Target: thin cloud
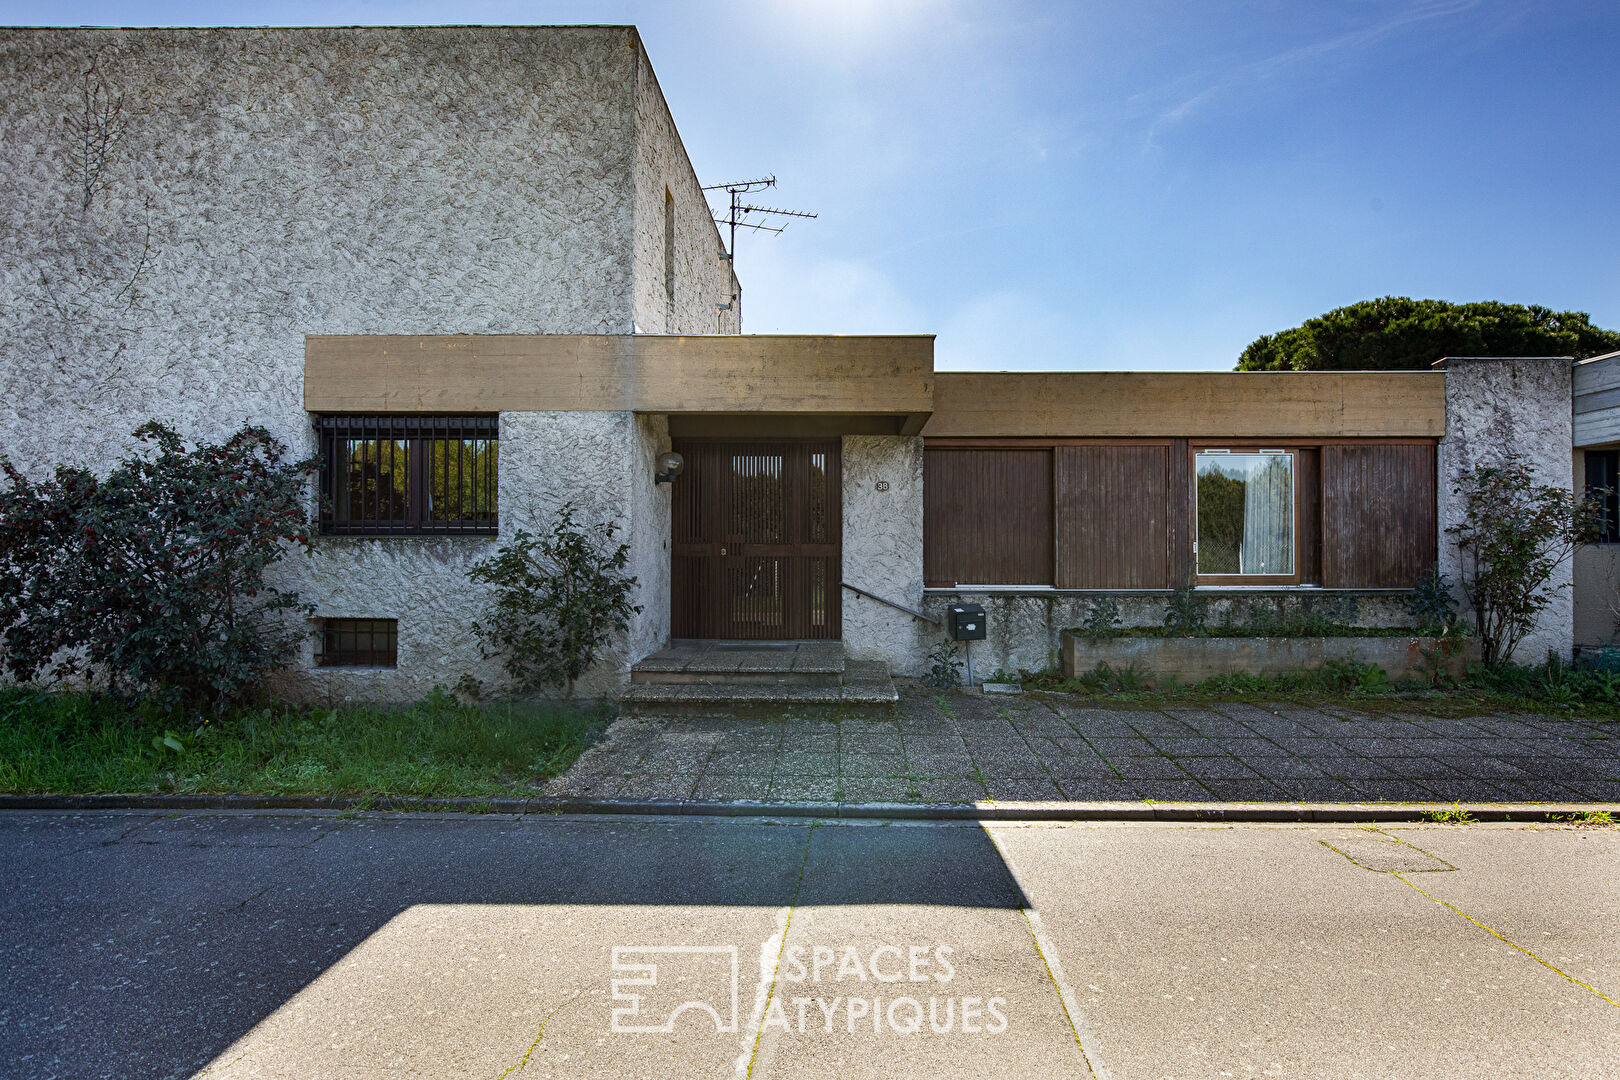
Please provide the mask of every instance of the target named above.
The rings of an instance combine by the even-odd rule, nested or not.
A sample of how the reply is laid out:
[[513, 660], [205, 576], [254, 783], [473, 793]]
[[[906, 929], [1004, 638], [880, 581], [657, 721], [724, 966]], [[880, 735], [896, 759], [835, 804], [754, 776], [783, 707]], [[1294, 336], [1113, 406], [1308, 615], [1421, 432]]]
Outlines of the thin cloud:
[[[1404, 11], [1372, 25], [1289, 49], [1236, 67], [1206, 86], [1159, 110], [1147, 133], [1147, 146], [1154, 147], [1161, 131], [1182, 121], [1212, 100], [1238, 87], [1271, 79], [1330, 55], [1355, 51], [1366, 47], [1407, 26], [1462, 14], [1478, 6], [1479, 0], [1423, 0]], [[1172, 93], [1176, 87], [1184, 87], [1194, 80], [1183, 78], [1159, 93]]]

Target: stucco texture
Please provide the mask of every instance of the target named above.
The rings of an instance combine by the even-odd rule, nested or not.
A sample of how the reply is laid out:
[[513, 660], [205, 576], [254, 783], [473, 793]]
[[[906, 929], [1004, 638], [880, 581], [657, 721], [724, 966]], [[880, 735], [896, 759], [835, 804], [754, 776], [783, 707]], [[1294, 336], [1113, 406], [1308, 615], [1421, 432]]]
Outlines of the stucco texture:
[[[842, 444], [843, 581], [916, 610], [921, 606], [923, 583], [923, 465], [922, 438], [894, 436], [843, 436]], [[847, 654], [853, 659], [882, 661], [896, 674], [920, 674], [925, 629], [933, 629], [910, 615], [844, 589], [842, 601], [843, 638]]]
[[[637, 318], [637, 282], [663, 278], [663, 256], [638, 243], [638, 194], [654, 171], [678, 193], [686, 254], [677, 269], [703, 279], [678, 282], [681, 320], [713, 333], [716, 294], [724, 291], [715, 232], [634, 30], [627, 27], [414, 29], [0, 30], [0, 152], [7, 164], [0, 219], [0, 451], [34, 476], [63, 461], [103, 470], [131, 451], [130, 431], [156, 417], [190, 440], [218, 441], [246, 421], [267, 427], [301, 457], [316, 448], [302, 396], [304, 336], [314, 334], [631, 333]], [[397, 617], [400, 660], [396, 670], [312, 669], [307, 655], [276, 687], [292, 697], [408, 699], [469, 674], [498, 685], [498, 668], [483, 660], [469, 628], [481, 599], [463, 571], [496, 546], [490, 539], [322, 538], [313, 557], [285, 560], [275, 577], [330, 617]], [[663, 419], [622, 414], [503, 413], [501, 420], [501, 530], [543, 527], [546, 511], [567, 497], [623, 526], [645, 611], [579, 692], [610, 693], [625, 682], [625, 666], [667, 636], [668, 493], [653, 486], [653, 457], [668, 444]]]
[[[1462, 556], [1447, 529], [1462, 519], [1464, 501], [1456, 488], [1478, 463], [1503, 460], [1509, 453], [1521, 455], [1541, 483], [1573, 489], [1571, 462], [1572, 430], [1572, 361], [1568, 358], [1447, 359], [1446, 370], [1447, 432], [1438, 449], [1440, 569], [1456, 584], [1462, 577]], [[1566, 659], [1573, 653], [1574, 635], [1573, 563], [1568, 559], [1558, 567], [1549, 584], [1551, 602], [1538, 618], [1537, 629], [1521, 641], [1512, 659], [1525, 664], [1541, 663], [1550, 653]]]
[[[1112, 600], [1119, 612], [1119, 628], [1162, 627], [1169, 594], [1161, 592], [1097, 592], [1010, 588], [991, 590], [927, 590], [923, 611], [943, 623], [948, 605], [962, 600], [978, 603], [985, 608], [987, 639], [972, 644], [975, 676], [1058, 667], [1064, 631], [1083, 626], [1094, 604], [1106, 598]], [[1415, 622], [1407, 610], [1407, 593], [1280, 589], [1276, 590], [1245, 590], [1239, 593], [1203, 593], [1207, 624], [1244, 623], [1262, 609], [1280, 615], [1307, 601], [1322, 610], [1328, 605], [1353, 602], [1356, 614], [1349, 624], [1362, 627], [1409, 627]], [[946, 638], [943, 628], [934, 632], [928, 646]]]
[[[676, 334], [733, 334], [741, 332], [741, 294], [701, 185], [687, 156], [652, 69], [643, 52], [637, 69], [634, 174], [634, 319], [638, 332]], [[672, 216], [673, 249], [666, 244], [666, 213]], [[665, 270], [674, 267], [673, 293]]]

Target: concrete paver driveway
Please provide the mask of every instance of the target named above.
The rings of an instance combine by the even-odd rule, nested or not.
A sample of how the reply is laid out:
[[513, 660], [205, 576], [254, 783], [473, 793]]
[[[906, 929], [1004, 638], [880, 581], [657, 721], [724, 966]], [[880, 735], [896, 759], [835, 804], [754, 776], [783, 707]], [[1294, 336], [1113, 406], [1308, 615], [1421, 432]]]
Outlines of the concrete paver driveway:
[[1538, 826], [980, 825], [631, 818], [5, 813], [0, 818], [0, 1049], [7, 1077], [839, 1077], [1591, 1077], [1620, 1075], [1620, 830]]

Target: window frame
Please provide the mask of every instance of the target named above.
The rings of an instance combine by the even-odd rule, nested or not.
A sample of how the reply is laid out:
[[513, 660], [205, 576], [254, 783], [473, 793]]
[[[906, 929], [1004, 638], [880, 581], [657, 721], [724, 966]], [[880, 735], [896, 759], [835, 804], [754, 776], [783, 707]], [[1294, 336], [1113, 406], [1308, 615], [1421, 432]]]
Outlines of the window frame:
[[[499, 414], [457, 415], [356, 415], [338, 414], [313, 417], [321, 463], [319, 479], [319, 533], [324, 536], [497, 536], [499, 532]], [[405, 446], [406, 489], [404, 518], [337, 517], [338, 488], [345, 471], [339, 468], [339, 447], [344, 441], [404, 442]], [[462, 442], [468, 440], [487, 440], [496, 450], [486, 481], [495, 499], [488, 521], [477, 517], [437, 521], [428, 516], [432, 447], [435, 442]]]
[[[314, 659], [316, 667], [331, 669], [393, 669], [398, 667], [398, 620], [391, 618], [321, 618]], [[355, 635], [357, 641], [361, 633], [368, 634], [374, 647], [377, 634], [383, 634], [389, 648], [362, 650], [357, 647], [347, 652], [333, 647], [333, 641], [345, 633]], [[386, 662], [381, 662], [378, 657], [387, 657]]]
[[[1188, 475], [1191, 503], [1188, 524], [1191, 537], [1193, 585], [1199, 587], [1252, 586], [1296, 586], [1301, 584], [1303, 572], [1300, 545], [1302, 525], [1299, 485], [1299, 452], [1307, 447], [1286, 443], [1270, 443], [1245, 445], [1244, 441], [1232, 440], [1219, 442], [1188, 442]], [[1198, 456], [1214, 451], [1235, 454], [1269, 454], [1286, 455], [1290, 462], [1290, 495], [1293, 523], [1291, 539], [1293, 572], [1289, 574], [1206, 574], [1199, 570]]]
[[[1596, 504], [1600, 515], [1599, 535], [1594, 543], [1602, 545], [1620, 544], [1620, 450], [1613, 448], [1600, 449], [1588, 449], [1583, 451], [1583, 495], [1589, 501]], [[1594, 459], [1605, 462], [1607, 466], [1608, 484], [1594, 484], [1592, 476]], [[1606, 489], [1602, 495], [1597, 494], [1602, 489]]]

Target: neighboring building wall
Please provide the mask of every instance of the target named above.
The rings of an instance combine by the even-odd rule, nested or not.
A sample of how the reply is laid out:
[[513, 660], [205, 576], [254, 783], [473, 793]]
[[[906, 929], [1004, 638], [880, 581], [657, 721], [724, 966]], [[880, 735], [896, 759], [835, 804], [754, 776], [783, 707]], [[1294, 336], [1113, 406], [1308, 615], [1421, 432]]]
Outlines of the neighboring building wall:
[[[963, 601], [980, 603], [986, 611], [987, 639], [972, 643], [975, 675], [981, 677], [997, 671], [1039, 670], [1058, 666], [1063, 631], [1082, 628], [1094, 602], [1110, 597], [1120, 610], [1120, 628], [1163, 627], [1168, 595], [1163, 592], [1104, 592], [1004, 588], [1000, 589], [929, 589], [923, 598], [923, 612], [943, 622], [949, 605]], [[1207, 625], [1249, 622], [1261, 609], [1279, 615], [1307, 602], [1320, 610], [1353, 603], [1356, 614], [1349, 624], [1369, 628], [1409, 627], [1416, 624], [1408, 610], [1406, 590], [1365, 592], [1291, 588], [1272, 590], [1247, 589], [1240, 592], [1200, 592], [1206, 603]], [[946, 638], [944, 629], [930, 627], [929, 644]]]
[[[1438, 454], [1440, 508], [1439, 527], [1440, 570], [1456, 584], [1462, 578], [1462, 561], [1454, 540], [1446, 530], [1462, 518], [1462, 498], [1452, 490], [1477, 464], [1518, 454], [1527, 462], [1540, 482], [1573, 489], [1571, 470], [1571, 360], [1567, 358], [1449, 358], [1445, 361], [1447, 427]], [[1521, 642], [1513, 658], [1520, 663], [1539, 664], [1550, 653], [1568, 659], [1574, 646], [1573, 566], [1568, 560], [1557, 569], [1550, 584], [1553, 600], [1538, 618], [1538, 629]]]
[[[842, 444], [843, 581], [915, 610], [921, 607], [923, 586], [922, 538], [922, 438], [894, 436], [843, 436]], [[850, 658], [882, 661], [896, 674], [920, 674], [928, 641], [924, 633], [934, 628], [901, 611], [843, 589], [842, 602], [843, 639]]]
[[[301, 393], [305, 334], [630, 333], [635, 319], [634, 231], [638, 141], [636, 88], [646, 63], [631, 28], [470, 28], [416, 29], [170, 30], [0, 30], [0, 150], [8, 176], [0, 204], [0, 450], [36, 477], [62, 461], [104, 470], [132, 450], [129, 431], [154, 416], [193, 440], [219, 440], [246, 420], [266, 426], [301, 457], [316, 447]], [[409, 698], [470, 673], [493, 687], [500, 679], [469, 631], [479, 599], [462, 574], [497, 542], [470, 538], [320, 538], [314, 557], [286, 559], [275, 577], [331, 617], [397, 617], [400, 658], [397, 670], [311, 669], [281, 678], [281, 690], [332, 698]], [[651, 455], [666, 444], [660, 419], [623, 413], [503, 414], [500, 475], [502, 534], [545, 527], [532, 511], [571, 497], [624, 526], [645, 611], [580, 693], [609, 692], [624, 682], [623, 665], [667, 636], [668, 491], [653, 492]], [[715, 230], [703, 211], [708, 260], [683, 263], [679, 293], [713, 316]], [[105, 162], [87, 168], [80, 152], [87, 93], [91, 106], [108, 105], [115, 142]], [[681, 196], [691, 219], [694, 181], [671, 127], [655, 157], [685, 181]]]
[[1583, 546], [1575, 552], [1572, 571], [1574, 598], [1574, 644], [1583, 648], [1594, 648], [1616, 643], [1620, 638], [1620, 544], [1593, 544]]
[[[635, 223], [634, 320], [638, 332], [680, 334], [741, 333], [741, 296], [703, 191], [685, 150], [645, 51], [639, 50], [635, 92]], [[667, 224], [673, 225], [674, 296], [666, 287]], [[674, 220], [666, 224], [666, 201]]]
[[[1620, 637], [1620, 543], [1585, 544], [1575, 551], [1573, 563], [1574, 639], [1576, 647], [1595, 648], [1615, 643]], [[1587, 449], [1613, 449], [1612, 445], [1577, 448], [1572, 453], [1572, 480], [1578, 489], [1585, 484]], [[1576, 409], [1580, 408], [1580, 388], [1582, 367], [1576, 366]], [[1575, 415], [1575, 438], [1580, 439], [1582, 432], [1582, 415], [1578, 410]], [[1620, 408], [1611, 408], [1605, 411], [1620, 414]], [[1609, 417], [1595, 417], [1608, 422]]]

